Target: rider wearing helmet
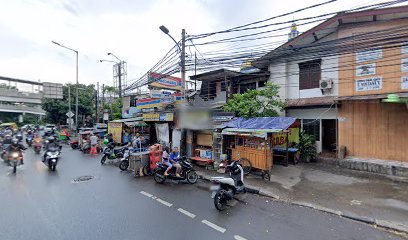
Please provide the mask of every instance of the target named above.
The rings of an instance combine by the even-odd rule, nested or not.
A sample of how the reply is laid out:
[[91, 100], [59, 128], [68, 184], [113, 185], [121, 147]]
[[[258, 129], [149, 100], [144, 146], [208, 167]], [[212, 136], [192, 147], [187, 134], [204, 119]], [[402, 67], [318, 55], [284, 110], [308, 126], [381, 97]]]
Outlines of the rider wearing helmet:
[[52, 151], [58, 150], [60, 149], [60, 145], [56, 142], [54, 137], [52, 136], [51, 136], [47, 138], [48, 142], [45, 146], [45, 150], [43, 158], [43, 163], [46, 160], [47, 152]]
[[[12, 152], [19, 152], [19, 153], [22, 157], [22, 150], [28, 149], [23, 145], [21, 144], [17, 138], [13, 138], [12, 141], [11, 145], [9, 146], [7, 150], [9, 154]], [[21, 159], [21, 164], [24, 164], [23, 159]]]

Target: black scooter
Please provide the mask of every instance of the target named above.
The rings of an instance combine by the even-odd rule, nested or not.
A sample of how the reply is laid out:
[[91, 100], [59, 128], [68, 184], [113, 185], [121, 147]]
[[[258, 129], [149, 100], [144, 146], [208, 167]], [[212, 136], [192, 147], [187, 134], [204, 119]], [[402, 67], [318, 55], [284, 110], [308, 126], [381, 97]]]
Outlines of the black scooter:
[[168, 172], [170, 174], [166, 176], [164, 174], [166, 170], [169, 167], [163, 163], [157, 163], [157, 166], [154, 171], [154, 179], [157, 183], [162, 184], [164, 183], [166, 179], [177, 180], [186, 180], [191, 184], [192, 184], [196, 183], [198, 179], [198, 175], [194, 169], [193, 168], [191, 164], [186, 158], [187, 157], [182, 157], [179, 162], [181, 166], [180, 178], [176, 176], [176, 167], [173, 166]]
[[101, 159], [101, 164], [103, 164], [107, 161], [105, 160], [110, 160], [119, 159], [123, 158], [125, 150], [127, 149], [126, 147], [116, 148], [115, 149], [113, 145], [108, 145], [110, 146], [105, 147], [103, 151], [103, 156]]

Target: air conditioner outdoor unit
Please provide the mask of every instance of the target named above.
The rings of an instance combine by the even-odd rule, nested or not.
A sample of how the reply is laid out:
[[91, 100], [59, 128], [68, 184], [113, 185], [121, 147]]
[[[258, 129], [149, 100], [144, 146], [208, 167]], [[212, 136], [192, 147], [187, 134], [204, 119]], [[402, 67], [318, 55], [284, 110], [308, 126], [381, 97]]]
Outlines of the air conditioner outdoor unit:
[[330, 80], [320, 80], [319, 86], [321, 90], [330, 89], [332, 89], [332, 82], [334, 81]]

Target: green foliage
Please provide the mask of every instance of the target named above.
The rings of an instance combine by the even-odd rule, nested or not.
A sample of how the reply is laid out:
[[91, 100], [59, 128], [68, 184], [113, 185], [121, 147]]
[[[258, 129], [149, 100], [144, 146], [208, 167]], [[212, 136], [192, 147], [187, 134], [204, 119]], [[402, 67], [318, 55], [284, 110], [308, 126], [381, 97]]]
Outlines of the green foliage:
[[109, 111], [109, 116], [110, 120], [122, 119], [121, 118], [122, 114], [121, 109], [121, 103], [120, 99], [115, 99], [113, 103], [111, 104], [105, 103], [103, 107], [103, 109], [108, 109]]
[[283, 101], [279, 97], [279, 86], [272, 83], [268, 83], [264, 89], [260, 90], [249, 90], [244, 93], [240, 94], [235, 94], [231, 100], [224, 106], [224, 111], [229, 112], [233, 112], [237, 116], [248, 118], [255, 117], [270, 117], [279, 116], [279, 112], [283, 109], [285, 105]]
[[299, 142], [297, 146], [297, 147], [299, 150], [300, 158], [303, 160], [314, 159], [316, 155], [315, 138], [313, 135], [306, 134], [304, 131], [301, 131], [300, 136]]

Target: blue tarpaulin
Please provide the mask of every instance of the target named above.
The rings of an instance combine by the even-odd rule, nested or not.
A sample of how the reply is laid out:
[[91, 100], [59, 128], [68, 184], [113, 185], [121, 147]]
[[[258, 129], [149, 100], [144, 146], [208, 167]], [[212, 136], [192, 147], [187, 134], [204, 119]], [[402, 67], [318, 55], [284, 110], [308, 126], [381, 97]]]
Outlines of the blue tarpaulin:
[[287, 117], [261, 117], [251, 118], [247, 119], [240, 117], [225, 124], [225, 127], [229, 128], [252, 129], [278, 130], [284, 130], [290, 127], [296, 120], [295, 118]]
[[240, 117], [225, 124], [224, 127], [226, 127], [222, 132], [223, 135], [236, 135], [253, 136], [267, 139], [267, 133], [274, 133], [280, 132], [289, 128], [296, 120], [295, 118], [287, 117], [263, 117], [251, 118], [247, 119]]

